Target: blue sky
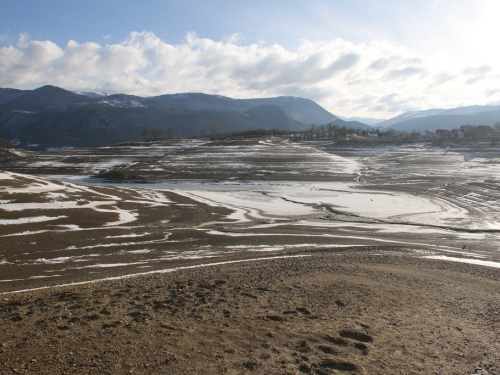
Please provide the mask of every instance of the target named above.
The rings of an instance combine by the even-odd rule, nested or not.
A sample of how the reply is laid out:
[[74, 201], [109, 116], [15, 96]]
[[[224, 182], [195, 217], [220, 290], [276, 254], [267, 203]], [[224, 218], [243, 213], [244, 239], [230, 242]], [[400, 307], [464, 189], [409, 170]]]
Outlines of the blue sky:
[[[78, 42], [97, 41], [106, 35], [111, 35], [118, 40], [126, 37], [130, 31], [152, 31], [163, 40], [169, 43], [180, 43], [188, 32], [195, 32], [202, 37], [218, 40], [224, 36], [241, 32], [249, 43], [264, 39], [270, 43], [278, 42], [293, 46], [301, 38], [308, 37], [329, 39], [339, 36], [352, 36], [349, 30], [341, 30], [337, 19], [355, 16], [368, 22], [373, 21], [382, 25], [377, 14], [382, 14], [381, 8], [368, 10], [354, 1], [337, 1], [334, 7], [329, 6], [327, 1], [235, 1], [200, 1], [196, 0], [168, 1], [153, 0], [141, 2], [139, 6], [137, 1], [113, 1], [109, 0], [93, 1], [52, 1], [42, 2], [38, 0], [25, 1], [15, 0], [7, 0], [7, 10], [0, 13], [0, 23], [3, 27], [3, 33], [14, 36], [26, 31], [35, 38], [51, 40], [63, 46], [70, 38]], [[334, 15], [325, 14], [322, 9], [333, 11]]]
[[140, 2], [127, 0], [43, 1], [3, 0], [0, 16], [0, 87], [35, 88], [45, 84], [53, 84], [72, 90], [132, 93], [145, 96], [177, 92], [198, 91], [236, 97], [252, 97], [286, 95], [302, 96], [315, 100], [333, 113], [350, 116], [392, 117], [407, 110], [478, 104], [500, 103], [500, 59], [496, 39], [500, 32], [496, 18], [500, 11], [500, 4], [487, 0], [419, 0], [397, 1], [353, 0], [349, 1], [303, 0], [202, 1], [196, 0], [171, 1], [145, 0]]

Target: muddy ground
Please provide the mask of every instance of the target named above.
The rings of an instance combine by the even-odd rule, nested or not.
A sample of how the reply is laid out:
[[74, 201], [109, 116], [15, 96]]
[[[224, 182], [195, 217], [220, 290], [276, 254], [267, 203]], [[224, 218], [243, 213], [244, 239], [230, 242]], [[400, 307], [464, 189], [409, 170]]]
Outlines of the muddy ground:
[[374, 374], [500, 374], [500, 286], [498, 269], [417, 258], [414, 253], [374, 249], [360, 252], [327, 251], [307, 254], [303, 257], [251, 261], [192, 269], [120, 280], [1, 296], [0, 374], [30, 373], [35, 374], [194, 374], [330, 374], [339, 373]]
[[[482, 261], [498, 260], [499, 159], [470, 150], [451, 152], [420, 147], [376, 150], [330, 150], [328, 145], [320, 147], [265, 140], [231, 144], [208, 144], [188, 141], [152, 145], [134, 144], [101, 148], [34, 153], [20, 151], [0, 153], [0, 168], [25, 175], [0, 172], [0, 322], [0, 374], [335, 374], [500, 374], [500, 268], [422, 258], [428, 255], [448, 255]], [[134, 189], [128, 184], [101, 186], [74, 185], [35, 176], [39, 175], [87, 177], [109, 172], [114, 179], [203, 179], [226, 182], [257, 180], [351, 181], [358, 189], [404, 192], [450, 203], [468, 212], [465, 219], [456, 220], [451, 228], [425, 225], [418, 227], [402, 218], [381, 222], [321, 208], [303, 217], [253, 217], [246, 211], [247, 222], [229, 218], [238, 207], [224, 206], [182, 192]]]

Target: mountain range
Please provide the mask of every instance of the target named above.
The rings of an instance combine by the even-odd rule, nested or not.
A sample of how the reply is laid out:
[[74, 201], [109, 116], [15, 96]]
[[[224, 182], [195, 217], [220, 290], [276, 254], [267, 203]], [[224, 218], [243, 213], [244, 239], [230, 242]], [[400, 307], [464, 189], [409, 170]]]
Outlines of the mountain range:
[[486, 125], [493, 126], [500, 121], [500, 106], [479, 106], [466, 106], [449, 109], [431, 109], [427, 110], [406, 112], [395, 117], [377, 124], [377, 126], [395, 130], [409, 132], [416, 131], [421, 132], [430, 131], [434, 132], [438, 129], [444, 129], [448, 130], [458, 128], [463, 125]]
[[98, 93], [80, 93], [68, 91], [54, 86], [44, 86], [34, 90], [0, 89], [0, 138], [13, 140], [22, 147], [31, 147], [40, 149], [69, 146], [79, 147], [96, 146], [133, 140], [140, 138], [143, 130], [161, 129], [165, 134], [170, 130], [172, 136], [192, 137], [210, 133], [209, 124], [215, 120], [219, 133], [229, 133], [261, 129], [274, 129], [290, 131], [308, 130], [312, 124], [320, 125], [330, 123], [348, 127], [356, 127], [368, 129], [368, 125], [357, 122], [342, 120], [309, 99], [288, 96], [283, 97], [248, 99], [233, 99], [228, 97], [198, 93], [186, 93], [144, 97], [122, 94], [109, 95]]
[[47, 85], [34, 90], [22, 90], [0, 87], [0, 138], [13, 141], [20, 147], [42, 149], [70, 146], [75, 147], [99, 146], [134, 140], [142, 137], [146, 129], [150, 137], [154, 130], [177, 137], [190, 137], [211, 134], [209, 123], [216, 122], [218, 133], [230, 133], [261, 129], [275, 129], [287, 131], [302, 131], [310, 129], [312, 124], [319, 125], [329, 124], [367, 130], [374, 129], [368, 123], [380, 129], [409, 132], [416, 131], [422, 132], [458, 128], [463, 125], [493, 125], [500, 122], [500, 106], [471, 106], [448, 109], [434, 109], [407, 112], [379, 123], [374, 119], [356, 117], [343, 119], [329, 112], [310, 99], [287, 96], [270, 98], [236, 99], [223, 96], [198, 93], [184, 93], [145, 97], [123, 94], [108, 95], [94, 92], [71, 92], [58, 87]]
[[372, 127], [375, 127], [382, 122], [387, 120], [383, 119], [371, 118], [363, 117], [350, 117], [338, 116], [343, 120], [350, 122], [348, 121], [355, 121], [363, 123], [368, 125]]

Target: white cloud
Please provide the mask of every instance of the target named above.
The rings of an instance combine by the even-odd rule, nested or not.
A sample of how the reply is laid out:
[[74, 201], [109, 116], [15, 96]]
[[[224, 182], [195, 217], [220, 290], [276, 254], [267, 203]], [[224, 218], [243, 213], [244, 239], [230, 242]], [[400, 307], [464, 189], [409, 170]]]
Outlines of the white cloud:
[[315, 100], [333, 113], [376, 117], [391, 116], [405, 110], [487, 103], [500, 100], [500, 72], [486, 64], [462, 65], [433, 56], [423, 56], [405, 48], [382, 41], [375, 41], [369, 44], [355, 43], [338, 38], [330, 41], [318, 41], [302, 40], [296, 50], [287, 49], [278, 44], [267, 45], [261, 42], [240, 46], [241, 35], [237, 34], [226, 37], [219, 41], [199, 37], [190, 32], [183, 42], [175, 45], [164, 42], [152, 32], [132, 32], [125, 40], [114, 44], [80, 43], [70, 40], [63, 49], [50, 41], [33, 40], [26, 34], [22, 34], [16, 44], [0, 48], [0, 87], [35, 88], [45, 84], [54, 84], [70, 90], [88, 91], [119, 92], [145, 96], [189, 91], [219, 94], [239, 98], [285, 95], [303, 96]]
[[228, 35], [224, 35], [222, 38], [222, 40], [226, 43], [231, 43], [236, 44], [241, 41], [243, 40], [243, 35], [240, 33], [233, 33], [235, 34]]

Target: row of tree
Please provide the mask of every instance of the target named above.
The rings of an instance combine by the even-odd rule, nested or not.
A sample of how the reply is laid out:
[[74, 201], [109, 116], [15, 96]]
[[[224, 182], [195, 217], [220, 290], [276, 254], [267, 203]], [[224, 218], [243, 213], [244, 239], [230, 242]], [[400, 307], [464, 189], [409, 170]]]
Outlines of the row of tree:
[[[200, 131], [200, 138], [204, 139], [208, 137], [209, 139], [227, 138], [239, 136], [258, 137], [274, 135], [286, 136], [297, 140], [330, 139], [345, 139], [350, 135], [355, 135], [363, 137], [375, 138], [388, 137], [386, 138], [401, 137], [407, 137], [414, 140], [425, 138], [443, 137], [445, 134], [436, 133], [425, 130], [424, 134], [414, 130], [410, 134], [402, 132], [397, 132], [392, 129], [382, 130], [377, 129], [369, 130], [358, 128], [353, 128], [334, 124], [318, 125], [312, 124], [308, 130], [300, 131], [288, 131], [273, 129], [261, 129], [227, 133], [220, 133], [218, 123], [213, 120], [209, 122], [208, 127]], [[161, 128], [161, 127], [148, 128], [144, 127], [141, 132], [143, 139], [151, 138], [156, 140], [168, 138], [172, 137], [174, 129], [170, 127]], [[454, 129], [447, 131], [446, 137], [457, 137], [457, 133], [472, 134], [471, 129], [482, 128], [486, 128], [486, 126], [477, 127], [477, 126], [466, 125], [458, 129]], [[500, 122], [494, 125], [493, 129], [500, 131]]]
[[[261, 128], [257, 129], [238, 132], [224, 133], [219, 134], [216, 138], [227, 139], [225, 138], [245, 137], [256, 138], [268, 136], [280, 136], [289, 138], [300, 141], [305, 140], [310, 140], [324, 138], [338, 139], [339, 138], [345, 138], [350, 134], [356, 134], [362, 136], [367, 136], [368, 132], [363, 129], [357, 129], [345, 127], [346, 126], [341, 127], [331, 124], [324, 126], [318, 126], [312, 125], [310, 129], [302, 131], [297, 131], [273, 129], [265, 129]], [[378, 137], [380, 133], [377, 129], [373, 133], [373, 137]]]
[[323, 138], [327, 138], [331, 139], [336, 138], [345, 139], [349, 135], [368, 136], [377, 137], [381, 136], [381, 132], [377, 129], [372, 131], [371, 132], [365, 129], [342, 126], [331, 124], [317, 126], [314, 124], [311, 125], [310, 129], [300, 132], [296, 132], [293, 137], [302, 140], [308, 140]]
[[172, 137], [173, 129], [172, 127], [164, 128], [159, 127], [155, 127], [151, 129], [144, 127], [141, 131], [142, 137], [145, 139], [151, 136], [151, 138], [156, 139], [170, 138]]
[[[356, 134], [362, 136], [368, 136], [369, 132], [364, 129], [358, 129], [345, 127], [332, 124], [322, 125], [317, 126], [313, 124], [308, 130], [298, 131], [271, 129], [260, 129], [238, 132], [224, 133], [220, 133], [217, 121], [210, 121], [207, 129], [200, 130], [200, 138], [204, 138], [208, 137], [212, 139], [238, 137], [236, 136], [257, 137], [276, 135], [285, 136], [299, 140], [309, 140], [321, 138], [345, 138], [350, 134]], [[173, 127], [164, 128], [158, 127], [150, 128], [144, 127], [141, 132], [143, 138], [148, 140], [148, 138], [157, 140], [160, 139], [171, 138], [173, 134]], [[371, 136], [377, 137], [381, 134], [378, 129], [371, 133]]]
[[[350, 135], [355, 135], [361, 137], [378, 138], [387, 137], [385, 138], [404, 137], [414, 140], [426, 138], [428, 139], [436, 137], [457, 137], [457, 133], [463, 136], [472, 136], [480, 130], [484, 131], [489, 130], [500, 131], [500, 123], [496, 123], [494, 127], [463, 125], [460, 129], [446, 130], [439, 130], [434, 133], [427, 130], [422, 134], [417, 131], [412, 131], [411, 133], [397, 132], [392, 129], [388, 129], [384, 131], [377, 129], [369, 130], [336, 125], [337, 124], [318, 125], [312, 124], [308, 130], [301, 131], [297, 131], [270, 129], [261, 129], [244, 131], [240, 132], [220, 133], [218, 122], [211, 120], [207, 128], [200, 131], [200, 138], [208, 138], [213, 139], [237, 137], [260, 137], [274, 135], [278, 135], [288, 137], [300, 141], [304, 141], [318, 139], [345, 139]], [[173, 127], [168, 127], [164, 128], [156, 127], [149, 129], [145, 127], [141, 130], [143, 139], [151, 138], [156, 140], [160, 139], [171, 138], [173, 134]]]
[[[163, 128], [161, 127], [155, 127], [150, 129], [146, 127], [141, 129], [141, 134], [144, 139], [151, 138], [155, 140], [163, 139], [167, 138], [169, 139], [172, 137], [174, 128], [170, 127]], [[212, 139], [216, 139], [219, 134], [219, 126], [217, 122], [211, 121], [208, 126], [209, 134]], [[200, 132], [201, 138], [205, 138], [207, 134], [203, 128]]]

